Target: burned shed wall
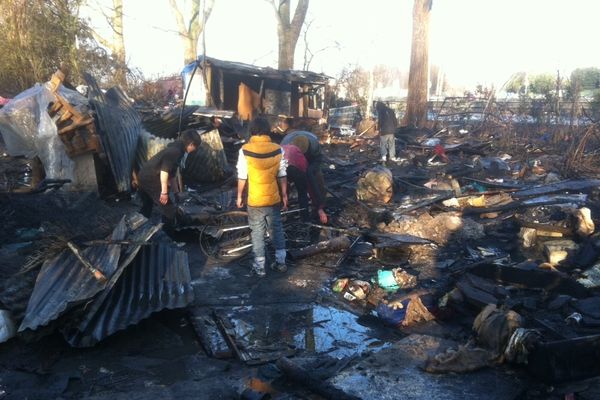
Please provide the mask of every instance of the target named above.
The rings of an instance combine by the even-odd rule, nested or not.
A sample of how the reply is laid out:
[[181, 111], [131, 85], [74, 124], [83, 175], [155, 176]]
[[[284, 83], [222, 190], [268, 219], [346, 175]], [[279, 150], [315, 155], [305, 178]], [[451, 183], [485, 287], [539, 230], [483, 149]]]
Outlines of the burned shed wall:
[[[182, 73], [187, 77], [183, 79], [190, 84], [190, 93], [195, 93], [190, 98], [190, 104], [203, 103], [209, 106], [226, 110], [237, 111], [243, 118], [247, 119], [249, 114], [264, 114], [277, 115], [281, 114], [298, 117], [312, 117], [323, 114], [309, 108], [324, 101], [314, 101], [315, 96], [323, 95], [322, 90], [329, 80], [328, 76], [308, 71], [281, 70], [228, 61], [224, 61], [206, 57], [200, 57], [196, 62], [198, 68], [192, 80], [188, 79], [194, 64], [187, 65]], [[240, 112], [240, 104], [249, 105], [248, 101], [240, 98], [241, 84], [251, 89], [253, 97], [257, 95], [259, 100], [252, 112], [243, 107]], [[204, 85], [204, 78], [209, 91], [206, 95], [206, 99], [196, 99]]]

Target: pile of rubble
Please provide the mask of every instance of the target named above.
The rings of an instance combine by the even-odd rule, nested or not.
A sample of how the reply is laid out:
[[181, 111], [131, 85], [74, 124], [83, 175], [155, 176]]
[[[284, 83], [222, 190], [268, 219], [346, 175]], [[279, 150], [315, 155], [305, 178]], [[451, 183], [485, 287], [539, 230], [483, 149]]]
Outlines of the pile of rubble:
[[[162, 309], [189, 307], [188, 319], [209, 357], [239, 359], [247, 365], [276, 364], [280, 373], [329, 399], [368, 395], [349, 384], [363, 366], [353, 358], [338, 362], [325, 381], [307, 364], [288, 359], [299, 354], [298, 337], [305, 335], [305, 348], [320, 348], [309, 332], [331, 320], [312, 320], [322, 307], [334, 307], [364, 318], [403, 339], [395, 350], [421, 345], [427, 349], [418, 365], [427, 373], [469, 372], [503, 364], [518, 371], [528, 370], [536, 380], [552, 384], [597, 376], [600, 335], [600, 235], [596, 232], [600, 181], [589, 165], [587, 176], [575, 167], [576, 161], [589, 159], [595, 126], [586, 130], [584, 141], [565, 149], [541, 137], [528, 137], [526, 145], [502, 144], [494, 130], [397, 131], [398, 160], [380, 163], [376, 135], [322, 135], [330, 221], [327, 226], [297, 221], [294, 211], [286, 216], [289, 254], [295, 266], [289, 276], [272, 285], [274, 302], [255, 305], [281, 308], [280, 313], [304, 326], [299, 334], [292, 325], [282, 327], [276, 344], [259, 336], [247, 320], [257, 319], [249, 302], [257, 284], [238, 278], [226, 285], [240, 292], [223, 299], [240, 301], [236, 309], [207, 301], [218, 288], [215, 282], [194, 281], [207, 293], [196, 299], [188, 251], [199, 242], [204, 255], [202, 265], [241, 266], [250, 249], [248, 227], [243, 213], [236, 211], [232, 167], [244, 134], [232, 119], [218, 127], [194, 117], [194, 109], [184, 109], [182, 121], [172, 115], [143, 119], [120, 88], [102, 92], [88, 75], [88, 99], [62, 87], [60, 74], [48, 84], [19, 95], [0, 111], [0, 126], [9, 154], [38, 155], [50, 178], [34, 184], [26, 195], [7, 183], [0, 198], [0, 215], [7, 221], [2, 234], [2, 260], [8, 260], [0, 270], [0, 343], [16, 336], [32, 339], [57, 330], [72, 347], [89, 347]], [[202, 130], [204, 145], [185, 160], [184, 176], [188, 188], [178, 207], [185, 223], [177, 232], [194, 231], [194, 242], [183, 249], [160, 230], [162, 226], [133, 212], [129, 202], [108, 204], [93, 197], [48, 190], [83, 181], [79, 171], [94, 175], [93, 191], [127, 193], [135, 186], [135, 167], [167, 145], [180, 123]], [[277, 302], [285, 292], [310, 298], [311, 309]], [[231, 279], [231, 272], [216, 269], [221, 280]], [[15, 175], [31, 172], [21, 162]]]

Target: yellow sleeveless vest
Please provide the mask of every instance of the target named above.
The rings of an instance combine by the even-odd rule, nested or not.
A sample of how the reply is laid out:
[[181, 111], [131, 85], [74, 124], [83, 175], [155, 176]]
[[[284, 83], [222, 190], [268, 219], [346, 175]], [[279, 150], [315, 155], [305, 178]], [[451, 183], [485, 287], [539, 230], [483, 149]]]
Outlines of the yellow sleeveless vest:
[[242, 147], [243, 153], [246, 158], [248, 169], [248, 205], [252, 207], [264, 207], [279, 204], [281, 200], [277, 178], [280, 162], [282, 155], [280, 146], [271, 142], [269, 136], [265, 135], [257, 135], [251, 137], [249, 142]]

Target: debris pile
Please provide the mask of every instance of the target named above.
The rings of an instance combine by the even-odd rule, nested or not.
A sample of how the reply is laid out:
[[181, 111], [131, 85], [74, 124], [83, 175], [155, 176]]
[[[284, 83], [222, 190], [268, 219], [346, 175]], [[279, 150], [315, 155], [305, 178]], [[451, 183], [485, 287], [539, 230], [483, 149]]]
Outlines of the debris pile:
[[[188, 235], [185, 251], [162, 232], [160, 225], [132, 211], [129, 201], [108, 205], [95, 198], [48, 191], [64, 183], [50, 178], [76, 179], [71, 164], [82, 155], [103, 163], [117, 192], [128, 192], [135, 180], [134, 170], [173, 139], [179, 119], [170, 114], [143, 118], [118, 87], [103, 93], [89, 75], [89, 98], [71, 93], [56, 83], [34, 88], [11, 101], [0, 112], [0, 126], [10, 154], [39, 155], [50, 179], [29, 194], [2, 194], [0, 214], [6, 221], [1, 250], [5, 263], [0, 270], [0, 342], [15, 336], [34, 339], [56, 329], [72, 347], [89, 347], [162, 309], [187, 308], [190, 325], [209, 358], [238, 358], [247, 368], [266, 364], [279, 367], [276, 376], [303, 383], [313, 392], [342, 399], [374, 394], [348, 383], [363, 380], [365, 365], [377, 357], [400, 370], [371, 379], [404, 395], [410, 389], [385, 376], [412, 378], [398, 360], [419, 368], [420, 387], [441, 390], [451, 378], [482, 394], [481, 382], [441, 374], [477, 371], [508, 383], [529, 379], [549, 385], [600, 376], [598, 357], [600, 330], [600, 244], [598, 227], [600, 180], [591, 163], [583, 172], [573, 160], [587, 160], [596, 144], [592, 127], [569, 149], [536, 136], [506, 140], [496, 125], [472, 131], [448, 124], [436, 130], [402, 128], [396, 132], [397, 159], [380, 162], [377, 140], [368, 121], [358, 126], [354, 109], [339, 109], [330, 121], [330, 131], [321, 136], [329, 221], [325, 225], [300, 220], [293, 188], [284, 220], [291, 270], [259, 279], [246, 273], [251, 240], [246, 211], [236, 209], [235, 158], [245, 136], [243, 123], [219, 111], [184, 107], [181, 122], [202, 132], [203, 145], [185, 159], [182, 175], [186, 190], [178, 197], [179, 224], [171, 235]], [[325, 352], [338, 359], [329, 371], [320, 376], [302, 356], [325, 360]], [[255, 111], [254, 88], [236, 85], [226, 89], [246, 93], [250, 111]], [[507, 376], [497, 365], [530, 372], [527, 378]], [[276, 96], [271, 92], [264, 107], [273, 109]], [[212, 68], [232, 67], [213, 61]], [[54, 220], [43, 216], [62, 211]], [[21, 163], [16, 172], [29, 171]]]

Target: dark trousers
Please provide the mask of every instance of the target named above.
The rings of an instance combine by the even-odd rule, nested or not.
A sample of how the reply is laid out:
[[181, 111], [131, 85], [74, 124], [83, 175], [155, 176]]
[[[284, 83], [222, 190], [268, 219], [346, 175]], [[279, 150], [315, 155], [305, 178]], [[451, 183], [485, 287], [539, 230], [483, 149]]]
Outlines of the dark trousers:
[[160, 204], [160, 193], [155, 193], [151, 191], [146, 191], [143, 187], [139, 187], [138, 193], [142, 202], [142, 205], [139, 212], [147, 218], [151, 218], [152, 210], [155, 203], [158, 206], [163, 217], [162, 219], [165, 224], [170, 227], [174, 227], [176, 223], [176, 208], [170, 198], [166, 205]]

